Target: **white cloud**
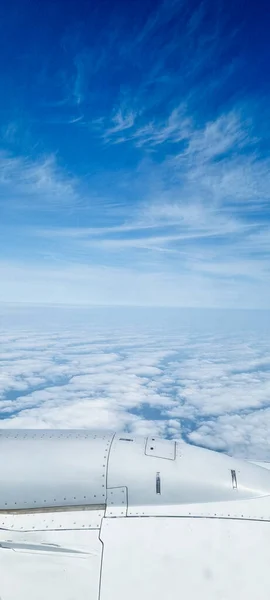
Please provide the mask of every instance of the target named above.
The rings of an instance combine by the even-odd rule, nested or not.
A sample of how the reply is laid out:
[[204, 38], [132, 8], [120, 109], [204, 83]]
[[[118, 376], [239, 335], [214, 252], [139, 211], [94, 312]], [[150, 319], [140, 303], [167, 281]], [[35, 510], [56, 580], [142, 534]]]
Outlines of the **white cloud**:
[[242, 414], [228, 415], [220, 417], [215, 421], [210, 420], [189, 435], [190, 441], [199, 445], [202, 444], [210, 448], [225, 451], [232, 455], [253, 460], [270, 461], [270, 443], [269, 439], [270, 417], [270, 409], [268, 408], [259, 410], [255, 410], [247, 414]]
[[33, 211], [58, 209], [62, 207], [73, 207], [80, 201], [76, 190], [77, 183], [75, 179], [66, 175], [58, 166], [55, 157], [52, 155], [34, 161], [27, 157], [18, 157], [10, 156], [6, 153], [2, 152], [0, 155], [0, 174], [1, 195], [8, 198], [13, 210], [29, 210]]
[[[130, 175], [123, 173], [116, 177], [118, 188], [112, 192], [110, 183], [109, 201], [95, 190], [96, 200], [92, 199], [93, 190], [89, 188], [88, 202], [78, 191], [80, 183], [61, 172], [53, 156], [33, 163], [30, 159], [10, 158], [3, 153], [1, 161], [3, 194], [10, 198], [9, 210], [28, 211], [60, 210], [58, 217], [70, 211], [67, 221], [72, 227], [43, 227], [38, 230], [30, 219], [28, 226], [17, 229], [17, 248], [26, 254], [23, 265], [18, 257], [1, 264], [3, 287], [1, 301], [13, 301], [20, 296], [22, 301], [93, 304], [115, 304], [250, 307], [266, 308], [270, 288], [268, 228], [253, 209], [269, 201], [269, 159], [259, 160], [256, 153], [256, 141], [250, 122], [234, 110], [198, 127], [182, 114], [183, 109], [178, 108], [169, 115], [167, 124], [160, 124], [153, 132], [152, 143], [182, 140], [177, 153], [164, 158], [157, 164], [152, 160], [142, 161]], [[135, 122], [134, 112], [120, 112], [115, 115], [115, 134], [119, 130], [130, 130]], [[75, 227], [69, 216], [78, 210], [80, 225], [82, 212], [86, 223], [96, 222], [92, 217], [101, 211], [103, 206], [102, 226]], [[126, 195], [124, 200], [113, 213], [114, 199], [118, 193]], [[135, 184], [139, 200], [129, 202], [129, 197]], [[31, 261], [36, 256], [36, 265]]]
[[[1, 427], [17, 427], [82, 428], [129, 431], [138, 435], [169, 435], [176, 439], [180, 437], [205, 446], [256, 459], [270, 459], [269, 423], [270, 419], [270, 353], [268, 315], [256, 313], [196, 311], [158, 311], [155, 316], [152, 311], [130, 310], [126, 315], [122, 309], [98, 309], [25, 308], [12, 308], [2, 311], [0, 401]], [[39, 328], [34, 324], [39, 318]]]
[[167, 142], [178, 143], [188, 139], [189, 138], [192, 126], [191, 119], [186, 116], [184, 107], [180, 106], [181, 107], [174, 108], [166, 120], [162, 123], [151, 122], [139, 128], [131, 135], [131, 139], [133, 139], [138, 147], [145, 145], [153, 146], [154, 147]]
[[[267, 136], [260, 125], [259, 104], [236, 93], [238, 104], [234, 106], [226, 91], [224, 103], [219, 105], [224, 83], [242, 57], [235, 54], [237, 32], [228, 27], [227, 16], [221, 23], [219, 3], [214, 3], [210, 21], [206, 2], [200, 2], [195, 10], [185, 2], [160, 2], [150, 13], [132, 21], [132, 37], [115, 15], [108, 18], [108, 30], [101, 44], [89, 43], [76, 29], [66, 33], [63, 42], [68, 62], [68, 69], [56, 68], [50, 83], [52, 98], [43, 99], [28, 123], [25, 116], [3, 125], [4, 143], [20, 155], [2, 153], [0, 159], [1, 205], [5, 206], [2, 230], [2, 256], [7, 258], [2, 265], [2, 300], [27, 301], [162, 305], [267, 307], [270, 289], [269, 264], [270, 245], [266, 209], [269, 203], [270, 171]], [[44, 121], [71, 123], [76, 147], [59, 133], [59, 158], [53, 154], [38, 157], [39, 147], [54, 143], [52, 134], [33, 139]], [[49, 74], [46, 65], [42, 71], [41, 97]], [[129, 143], [122, 147], [108, 146], [120, 142]], [[78, 174], [74, 178], [63, 166]], [[267, 106], [263, 98], [260, 107]]]
[[[75, 332], [54, 334], [34, 333], [30, 331], [16, 334], [12, 340], [3, 333], [2, 340], [3, 379], [0, 384], [3, 399], [0, 403], [0, 411], [3, 418], [2, 427], [88, 427], [92, 429], [121, 429], [126, 428], [137, 433], [148, 431], [163, 433], [166, 428], [166, 422], [155, 423], [132, 413], [133, 409], [146, 405], [161, 408], [172, 405], [173, 401], [165, 394], [158, 392], [155, 386], [148, 385], [163, 372], [155, 365], [168, 354], [168, 349], [153, 350], [149, 355], [141, 345], [141, 340], [139, 336], [122, 332], [122, 337], [112, 333], [97, 337], [89, 332], [87, 336]], [[13, 392], [12, 399], [9, 399], [9, 391]], [[109, 349], [116, 346], [118, 351]]]
[[242, 122], [241, 118], [234, 112], [219, 116], [215, 121], [207, 122], [202, 129], [193, 130], [189, 138], [188, 145], [183, 155], [189, 156], [191, 160], [205, 164], [208, 161], [231, 150], [239, 149], [250, 145], [253, 141], [250, 136], [247, 123]]
[[114, 134], [128, 130], [133, 127], [136, 117], [136, 113], [132, 111], [127, 111], [121, 108], [113, 115], [112, 120], [112, 126], [107, 129], [103, 134], [105, 138], [110, 138]]

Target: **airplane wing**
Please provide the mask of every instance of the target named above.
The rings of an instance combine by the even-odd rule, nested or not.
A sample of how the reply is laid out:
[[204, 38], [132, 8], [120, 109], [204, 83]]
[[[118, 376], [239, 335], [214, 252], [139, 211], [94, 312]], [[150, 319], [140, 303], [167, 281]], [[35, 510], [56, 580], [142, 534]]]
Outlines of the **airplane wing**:
[[94, 433], [86, 431], [1, 430], [0, 436], [0, 600], [157, 600], [172, 599], [199, 600], [270, 599], [270, 473], [267, 468], [183, 443], [153, 438], [134, 438], [128, 435]]
[[266, 461], [248, 461], [253, 463], [251, 464], [256, 464], [254, 465], [260, 466], [269, 470], [270, 470], [270, 463]]

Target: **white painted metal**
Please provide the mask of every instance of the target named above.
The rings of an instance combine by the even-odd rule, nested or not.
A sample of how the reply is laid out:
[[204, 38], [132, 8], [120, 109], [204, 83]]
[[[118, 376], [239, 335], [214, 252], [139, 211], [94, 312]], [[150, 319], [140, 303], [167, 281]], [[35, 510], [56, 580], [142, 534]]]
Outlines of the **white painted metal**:
[[100, 568], [102, 553], [102, 545], [99, 539], [99, 530], [80, 531], [59, 531], [24, 533], [9, 534], [10, 541], [0, 541], [0, 596], [2, 600], [97, 600], [99, 592]]
[[170, 518], [153, 518], [104, 519], [100, 536], [104, 546], [100, 600], [162, 600], [166, 599], [203, 600], [270, 600], [270, 578], [269, 574], [270, 554], [270, 523], [247, 521], [233, 521], [218, 519]]
[[106, 495], [106, 474], [108, 455], [112, 436], [92, 433], [87, 431], [57, 431], [45, 430], [31, 431], [1, 430], [0, 435], [0, 510], [34, 508], [38, 507], [71, 506], [95, 504], [104, 504]]
[[270, 470], [270, 463], [265, 461], [248, 461], [255, 465], [260, 466], [269, 470]]
[[127, 487], [119, 487], [117, 488], [107, 488], [107, 504], [105, 517], [122, 517], [127, 516]]
[[146, 455], [151, 456], [158, 458], [173, 460], [175, 459], [176, 451], [176, 442], [169, 440], [163, 440], [158, 438], [148, 437], [146, 441], [145, 452]]
[[12, 532], [21, 531], [27, 532], [53, 530], [67, 530], [90, 529], [100, 529], [101, 525], [101, 521], [105, 513], [105, 509], [101, 510], [79, 510], [57, 511], [37, 513], [27, 513], [23, 514], [19, 513], [15, 514], [11, 513], [6, 514], [0, 513], [0, 541], [4, 539], [2, 535], [4, 531], [4, 534], [8, 535], [4, 530], [8, 530]]
[[215, 518], [230, 519], [270, 521], [270, 496], [265, 496], [261, 497], [242, 500], [236, 500], [221, 502], [204, 502], [181, 504], [146, 506], [135, 507], [129, 506], [128, 513], [129, 517], [139, 516], [148, 517], [158, 517], [162, 516], [173, 517], [196, 517]]
[[[87, 600], [139, 600], [157, 600], [182, 597], [189, 600], [246, 599], [267, 600], [270, 596], [270, 577], [268, 573], [270, 554], [270, 472], [267, 463], [258, 465], [185, 444], [153, 438], [134, 438], [128, 435], [111, 435], [81, 431], [5, 431], [0, 432], [0, 597], [4, 600]], [[101, 578], [101, 597], [99, 593], [100, 566], [102, 562], [102, 543], [104, 556]]]
[[[204, 449], [181, 443], [176, 443], [176, 454], [174, 460], [166, 460], [145, 454], [146, 439], [135, 439], [131, 442], [122, 441], [119, 436], [115, 436], [110, 453], [108, 469], [108, 487], [119, 487], [126, 486], [128, 490], [128, 515], [165, 515], [171, 513], [177, 515], [182, 515], [182, 505], [190, 504], [241, 500], [258, 497], [270, 494], [270, 474], [267, 470], [246, 462]], [[237, 489], [233, 486], [231, 470], [236, 471], [237, 481]], [[157, 493], [157, 475], [160, 480], [160, 493]]]

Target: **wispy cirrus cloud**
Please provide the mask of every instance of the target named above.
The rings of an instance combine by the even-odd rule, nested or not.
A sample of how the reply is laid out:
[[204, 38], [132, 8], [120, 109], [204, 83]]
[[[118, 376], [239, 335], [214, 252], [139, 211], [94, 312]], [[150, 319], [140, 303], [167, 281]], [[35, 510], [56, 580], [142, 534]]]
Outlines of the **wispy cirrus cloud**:
[[143, 114], [143, 110], [136, 112], [135, 111], [125, 112], [120, 108], [112, 118], [112, 125], [105, 129], [105, 134], [103, 131], [104, 123], [102, 123], [102, 133], [107, 141], [114, 143], [133, 142], [135, 146], [139, 147], [146, 146], [150, 148], [167, 142], [172, 143], [178, 143], [188, 139], [191, 132], [191, 119], [185, 113], [185, 108], [181, 106], [173, 109], [171, 113], [164, 121], [153, 121], [147, 122]]
[[32, 211], [53, 209], [62, 205], [74, 207], [78, 201], [79, 197], [76, 191], [76, 180], [71, 176], [66, 175], [58, 166], [54, 156], [46, 156], [37, 160], [33, 160], [29, 157], [15, 157], [3, 152], [0, 156], [0, 202], [6, 205], [6, 196], [11, 204], [11, 209], [24, 210], [28, 208]]
[[115, 114], [112, 118], [112, 126], [106, 130], [103, 134], [106, 139], [110, 139], [115, 134], [128, 130], [132, 128], [134, 124], [136, 116], [136, 113], [130, 111], [126, 111], [120, 108]]
[[[85, 262], [92, 262], [91, 276], [101, 284], [103, 267], [110, 268], [115, 256], [120, 256], [122, 261], [128, 258], [133, 267], [128, 271], [122, 263], [117, 269], [117, 280], [121, 289], [128, 278], [138, 280], [138, 270], [147, 268], [149, 276], [160, 290], [167, 273], [173, 284], [167, 285], [167, 290], [173, 290], [173, 301], [190, 302], [186, 294], [175, 292], [180, 281], [187, 286], [192, 296], [195, 276], [200, 287], [204, 277], [203, 292], [199, 297], [210, 298], [212, 289], [213, 298], [210, 305], [220, 305], [220, 280], [230, 287], [223, 296], [225, 302], [237, 302], [235, 277], [241, 277], [241, 292], [239, 297], [245, 297], [246, 289], [255, 281], [265, 289], [269, 279], [267, 233], [267, 226], [259, 214], [250, 220], [237, 204], [237, 210], [232, 211], [227, 207], [237, 203], [224, 188], [224, 180], [230, 176], [236, 164], [244, 164], [246, 154], [236, 156], [234, 152], [244, 148], [249, 150], [249, 159], [257, 170], [254, 148], [256, 141], [246, 130], [239, 116], [233, 112], [190, 133], [180, 154], [167, 157], [160, 163], [158, 172], [153, 164], [152, 180], [143, 168], [138, 170], [136, 182], [141, 198], [131, 206], [125, 204], [116, 221], [105, 226], [85, 227], [56, 227], [28, 229], [28, 234], [32, 240], [40, 238], [51, 240], [52, 254], [65, 265], [60, 278], [67, 277], [65, 285], [69, 288], [71, 276], [78, 282], [77, 273], [85, 271]], [[21, 195], [21, 209], [23, 195], [30, 208], [34, 198], [36, 209], [59, 206], [73, 210], [82, 206], [82, 198], [76, 188], [76, 181], [64, 176], [53, 158], [37, 163], [3, 156], [2, 182], [5, 189], [13, 188], [13, 193]], [[259, 198], [248, 190], [250, 205], [256, 205]], [[105, 302], [105, 290], [103, 284], [97, 301]], [[181, 263], [168, 261], [170, 256], [181, 256]], [[87, 195], [84, 204], [85, 215], [89, 214]], [[45, 254], [43, 244], [41, 254], [49, 257], [50, 251], [48, 245]], [[268, 176], [266, 172], [261, 185], [266, 188]], [[162, 304], [165, 300], [164, 293], [157, 292]], [[67, 258], [75, 266], [67, 270]], [[85, 299], [86, 286], [82, 293], [81, 283], [78, 288]], [[149, 303], [149, 291], [144, 298], [143, 302]], [[243, 175], [241, 186], [248, 185]], [[159, 264], [161, 254], [166, 260]], [[34, 264], [28, 272], [35, 273]], [[103, 224], [106, 217], [106, 208], [103, 214]], [[231, 194], [238, 191], [235, 185]], [[265, 188], [265, 203], [268, 193]]]
[[[143, 169], [137, 173], [137, 183], [140, 194], [146, 184], [147, 193], [135, 205], [127, 207], [122, 216], [122, 221], [107, 227], [69, 228], [39, 232], [49, 237], [56, 237], [76, 239], [86, 248], [98, 246], [100, 250], [123, 251], [129, 248], [168, 252], [174, 251], [186, 256], [186, 267], [194, 270], [199, 255], [198, 272], [229, 274], [230, 264], [232, 277], [237, 273], [247, 276], [256, 273], [256, 260], [260, 260], [260, 239], [267, 239], [267, 227], [260, 214], [254, 215], [252, 221], [242, 208], [237, 203], [240, 189], [251, 207], [268, 200], [267, 182], [268, 168], [264, 160], [258, 162], [254, 148], [257, 141], [237, 113], [231, 113], [208, 123], [202, 128], [191, 131], [181, 153], [167, 158], [159, 164], [158, 172], [154, 165], [149, 165], [149, 170], [153, 169], [154, 177], [149, 181]], [[265, 187], [260, 197], [258, 188], [254, 197], [245, 176], [245, 164], [247, 160], [255, 167], [249, 171], [249, 178], [258, 176], [257, 169], [265, 168], [265, 176], [261, 178], [261, 186]], [[238, 185], [229, 186], [229, 182], [238, 168]], [[239, 258], [237, 268], [233, 266], [236, 251]], [[202, 246], [201, 241], [209, 239], [208, 246]], [[248, 159], [245, 152], [239, 156], [241, 150], [248, 150]], [[262, 271], [267, 277], [267, 270], [262, 265]], [[165, 184], [170, 180], [170, 188]], [[240, 166], [243, 170], [241, 178]]]
[[[12, 273], [19, 273], [24, 260], [29, 278], [29, 301], [36, 293], [33, 278], [39, 270], [54, 287], [56, 267], [61, 265], [62, 301], [66, 299], [72, 280], [76, 290], [70, 292], [72, 296], [116, 302], [124, 289], [125, 301], [131, 301], [125, 287], [133, 278], [148, 291], [135, 293], [138, 302], [148, 302], [153, 296], [145, 278], [145, 272], [161, 302], [194, 304], [194, 289], [202, 288], [198, 296], [203, 304], [220, 305], [221, 289], [224, 303], [253, 302], [265, 305], [270, 283], [267, 263], [269, 259], [269, 191], [270, 155], [267, 129], [262, 124], [267, 121], [268, 91], [263, 92], [263, 81], [257, 68], [255, 92], [254, 79], [257, 56], [250, 54], [249, 10], [239, 13], [237, 3], [229, 12], [226, 3], [217, 4], [212, 0], [193, 2], [161, 2], [154, 6], [140, 5], [137, 9], [121, 4], [113, 8], [106, 3], [105, 20], [99, 7], [93, 12], [81, 6], [80, 17], [75, 5], [66, 12], [55, 6], [55, 27], [39, 14], [35, 24], [25, 33], [27, 58], [22, 65], [20, 52], [14, 46], [9, 67], [14, 74], [12, 86], [3, 69], [3, 96], [0, 103], [0, 126], [3, 133], [3, 148], [1, 156], [0, 199], [4, 217], [1, 240], [6, 286], [5, 297], [10, 298], [16, 287], [7, 274], [8, 258]], [[114, 285], [106, 287], [103, 282], [104, 271], [111, 282], [115, 278], [120, 289], [116, 293]], [[85, 275], [101, 292], [89, 293], [88, 281], [81, 285]], [[34, 54], [27, 42], [35, 34]], [[52, 296], [61, 299], [58, 288]], [[15, 29], [23, 16], [18, 8], [18, 22]], [[52, 294], [43, 289], [42, 298]]]

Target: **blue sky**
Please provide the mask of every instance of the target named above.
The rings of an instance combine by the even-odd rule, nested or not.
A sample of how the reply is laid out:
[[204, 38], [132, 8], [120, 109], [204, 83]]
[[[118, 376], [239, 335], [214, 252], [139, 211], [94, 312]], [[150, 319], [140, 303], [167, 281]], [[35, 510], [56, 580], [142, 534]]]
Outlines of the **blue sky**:
[[267, 2], [175, 0], [161, 2], [119, 1], [114, 2], [14, 0], [1, 6], [0, 45], [1, 94], [0, 99], [0, 252], [1, 300], [5, 302], [152, 305], [171, 306], [269, 308], [270, 282], [269, 277], [270, 231], [269, 220], [270, 158], [269, 106], [270, 16]]

